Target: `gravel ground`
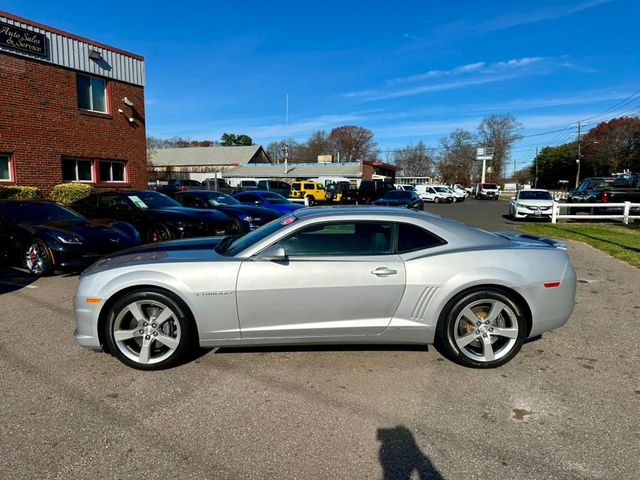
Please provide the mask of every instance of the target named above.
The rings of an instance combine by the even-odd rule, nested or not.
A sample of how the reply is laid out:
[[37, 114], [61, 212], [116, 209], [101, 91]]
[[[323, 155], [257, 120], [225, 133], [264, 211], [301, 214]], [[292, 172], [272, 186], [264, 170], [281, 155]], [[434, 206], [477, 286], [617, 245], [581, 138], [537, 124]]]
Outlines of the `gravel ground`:
[[[579, 276], [578, 303], [570, 323], [525, 346], [517, 358], [502, 368], [486, 371], [467, 370], [443, 359], [434, 348], [276, 348], [208, 351], [194, 361], [168, 371], [145, 373], [127, 368], [110, 356], [85, 350], [74, 343], [71, 298], [78, 282], [74, 275], [31, 280], [14, 271], [0, 271], [0, 309], [3, 329], [0, 342], [0, 478], [183, 478], [437, 478], [555, 478], [591, 478], [636, 479], [640, 465], [636, 449], [640, 443], [640, 383], [636, 329], [640, 326], [640, 272], [583, 244], [570, 242], [570, 253]], [[505, 203], [469, 201], [458, 205], [427, 206], [429, 210], [491, 229], [513, 228], [504, 218]]]

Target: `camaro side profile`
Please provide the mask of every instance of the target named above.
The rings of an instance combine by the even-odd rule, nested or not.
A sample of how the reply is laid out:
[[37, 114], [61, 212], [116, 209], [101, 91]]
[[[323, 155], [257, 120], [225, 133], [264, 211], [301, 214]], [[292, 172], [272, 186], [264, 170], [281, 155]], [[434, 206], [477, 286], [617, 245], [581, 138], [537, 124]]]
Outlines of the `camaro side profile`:
[[516, 233], [493, 234], [424, 212], [388, 207], [324, 207], [299, 210], [242, 236], [180, 240], [134, 248], [103, 259], [82, 273], [74, 303], [76, 319], [75, 339], [83, 346], [109, 351], [132, 368], [155, 369], [176, 365], [193, 347], [299, 344], [365, 343], [370, 344], [436, 344], [447, 357], [467, 367], [484, 368], [501, 366], [516, 355], [525, 340], [565, 324], [575, 305], [576, 277], [564, 246], [551, 240]]

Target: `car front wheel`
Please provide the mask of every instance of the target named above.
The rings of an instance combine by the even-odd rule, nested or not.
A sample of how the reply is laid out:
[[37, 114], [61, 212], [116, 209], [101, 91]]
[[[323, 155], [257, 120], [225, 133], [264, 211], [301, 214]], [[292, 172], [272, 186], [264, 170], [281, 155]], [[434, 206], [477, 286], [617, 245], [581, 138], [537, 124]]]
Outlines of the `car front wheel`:
[[110, 352], [126, 365], [141, 370], [152, 370], [166, 368], [176, 365], [183, 359], [193, 344], [193, 324], [185, 307], [171, 295], [158, 290], [136, 291], [126, 294], [113, 305], [109, 312], [105, 328], [105, 338]]
[[38, 276], [46, 276], [52, 274], [54, 262], [51, 253], [44, 242], [38, 238], [34, 238], [28, 245], [24, 251], [23, 258], [23, 264], [30, 274]]
[[162, 224], [158, 224], [151, 227], [148, 232], [147, 236], [147, 240], [152, 243], [167, 241], [172, 239], [172, 235], [168, 228]]
[[519, 352], [527, 334], [527, 323], [521, 307], [509, 296], [499, 290], [483, 289], [462, 294], [449, 303], [443, 317], [439, 323], [436, 334], [436, 344], [445, 356], [464, 366], [475, 368], [495, 368], [508, 362]]

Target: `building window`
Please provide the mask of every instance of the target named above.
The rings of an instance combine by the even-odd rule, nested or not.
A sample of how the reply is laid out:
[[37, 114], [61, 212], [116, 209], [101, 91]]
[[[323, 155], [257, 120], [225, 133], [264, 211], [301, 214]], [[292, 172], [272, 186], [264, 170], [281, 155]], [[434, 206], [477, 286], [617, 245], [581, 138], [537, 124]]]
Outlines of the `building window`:
[[13, 181], [12, 175], [11, 156], [7, 154], [0, 154], [0, 182], [9, 182]]
[[62, 159], [62, 176], [64, 182], [93, 182], [93, 160], [75, 159]]
[[106, 82], [104, 79], [78, 74], [77, 77], [77, 85], [78, 105], [79, 109], [103, 113], [108, 113], [107, 108], [107, 103]]
[[126, 182], [126, 163], [121, 161], [110, 161], [100, 160], [99, 170], [100, 174], [99, 178], [101, 182]]

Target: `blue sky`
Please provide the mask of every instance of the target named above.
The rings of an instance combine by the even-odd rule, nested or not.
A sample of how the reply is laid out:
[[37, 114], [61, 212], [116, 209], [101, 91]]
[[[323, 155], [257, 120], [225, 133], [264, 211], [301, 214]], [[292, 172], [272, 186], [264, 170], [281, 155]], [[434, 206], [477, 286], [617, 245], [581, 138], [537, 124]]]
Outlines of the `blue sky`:
[[[99, 10], [87, 1], [0, 1], [1, 9], [146, 56], [147, 66], [146, 108], [148, 134], [162, 137], [185, 136], [194, 139], [218, 139], [224, 131], [248, 134], [261, 144], [285, 137], [285, 94], [289, 95], [289, 135], [303, 142], [312, 131], [353, 123], [372, 129], [383, 152], [421, 140], [435, 147], [438, 139], [457, 127], [474, 129], [486, 113], [512, 113], [523, 125], [523, 138], [512, 152], [520, 168], [532, 158], [535, 146], [561, 143], [575, 134], [575, 121], [586, 119], [591, 122], [640, 108], [638, 100], [606, 112], [640, 88], [638, 23], [640, 3], [636, 0], [520, 1], [430, 1], [219, 2], [121, 2], [112, 0]], [[545, 135], [536, 135], [551, 130], [562, 130]]]

